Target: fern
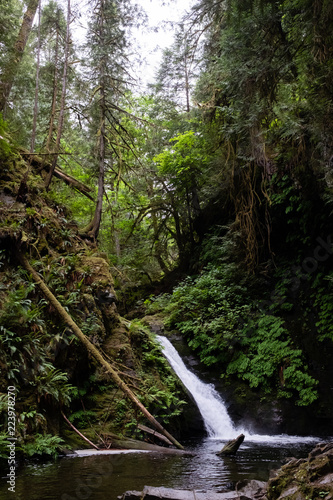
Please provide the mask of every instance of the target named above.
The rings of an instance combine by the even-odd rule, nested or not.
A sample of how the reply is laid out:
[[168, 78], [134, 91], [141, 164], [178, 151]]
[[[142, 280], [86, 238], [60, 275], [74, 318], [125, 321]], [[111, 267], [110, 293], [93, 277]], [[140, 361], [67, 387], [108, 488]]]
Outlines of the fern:
[[64, 440], [58, 436], [53, 436], [49, 434], [41, 435], [43, 434], [36, 434], [33, 442], [27, 443], [23, 445], [23, 450], [25, 454], [31, 457], [37, 455], [49, 455], [55, 457], [58, 455], [59, 450], [64, 443]]

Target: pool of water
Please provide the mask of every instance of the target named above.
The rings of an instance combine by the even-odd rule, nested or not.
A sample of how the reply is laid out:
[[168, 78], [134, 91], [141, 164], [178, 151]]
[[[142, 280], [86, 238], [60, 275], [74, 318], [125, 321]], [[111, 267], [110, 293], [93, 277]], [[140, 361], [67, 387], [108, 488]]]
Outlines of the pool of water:
[[183, 489], [210, 490], [221, 492], [231, 489], [238, 480], [246, 479], [268, 480], [270, 470], [280, 467], [287, 457], [305, 457], [315, 444], [316, 440], [299, 441], [283, 437], [261, 442], [256, 439], [244, 442], [235, 457], [219, 457], [215, 454], [225, 444], [221, 440], [206, 438], [185, 443], [188, 454], [164, 454], [153, 452], [107, 455], [68, 456], [53, 462], [37, 462], [26, 464], [17, 470], [15, 495], [8, 492], [5, 476], [8, 471], [1, 471], [0, 499], [31, 500], [114, 500], [126, 490], [142, 490], [145, 485], [160, 486]]

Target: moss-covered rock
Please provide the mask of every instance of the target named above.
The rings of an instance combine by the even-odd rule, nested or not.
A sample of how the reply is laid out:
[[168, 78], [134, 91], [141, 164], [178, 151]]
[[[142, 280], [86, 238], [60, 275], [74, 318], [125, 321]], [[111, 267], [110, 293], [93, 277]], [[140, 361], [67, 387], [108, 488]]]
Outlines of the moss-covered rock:
[[328, 500], [333, 499], [333, 443], [321, 443], [316, 446], [306, 459], [293, 459], [285, 465], [277, 472], [276, 476], [270, 479], [268, 483], [267, 496], [267, 500], [313, 500], [322, 498]]
[[106, 288], [111, 288], [114, 293], [113, 287], [114, 283], [113, 278], [110, 271], [110, 267], [108, 263], [104, 258], [96, 256], [89, 256], [85, 255], [81, 257], [80, 264], [80, 268], [86, 272], [88, 272], [90, 276], [90, 282], [93, 288], [96, 289], [105, 287]]

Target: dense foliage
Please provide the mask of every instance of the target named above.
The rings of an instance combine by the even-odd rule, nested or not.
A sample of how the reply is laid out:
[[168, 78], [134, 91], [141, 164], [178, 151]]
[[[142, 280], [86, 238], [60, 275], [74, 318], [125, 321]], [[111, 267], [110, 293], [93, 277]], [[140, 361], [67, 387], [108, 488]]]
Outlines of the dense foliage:
[[[146, 18], [138, 7], [124, 0], [97, 0], [90, 3], [85, 43], [77, 42], [75, 31], [79, 16], [77, 6], [52, 0], [43, 3], [38, 24], [31, 27], [24, 51], [17, 57], [24, 20], [21, 1], [7, 0], [0, 14], [1, 81], [0, 158], [2, 169], [0, 203], [5, 212], [0, 223], [2, 268], [0, 336], [1, 369], [10, 382], [31, 384], [33, 396], [21, 433], [36, 432], [35, 444], [26, 443], [28, 454], [55, 451], [61, 443], [50, 436], [40, 411], [41, 400], [62, 408], [72, 404], [72, 420], [88, 426], [90, 419], [106, 418], [105, 401], [94, 414], [92, 399], [84, 416], [78, 397], [115, 389], [91, 372], [80, 387], [66, 360], [57, 361], [51, 348], [59, 336], [71, 345], [65, 329], [58, 334], [52, 312], [27, 276], [18, 271], [8, 256], [7, 236], [21, 233], [36, 267], [64, 306], [78, 319], [85, 334], [104, 342], [99, 312], [84, 313], [91, 285], [87, 269], [78, 268], [84, 245], [94, 248], [96, 241], [110, 263], [119, 293], [118, 309], [125, 315], [138, 298], [148, 312], [163, 312], [167, 327], [179, 330], [204, 363], [225, 379], [245, 381], [252, 390], [314, 408], [314, 404], [331, 403], [328, 385], [333, 358], [332, 299], [333, 106], [333, 6], [326, 0], [287, 0], [280, 2], [265, 0], [198, 0], [177, 28], [174, 42], [164, 53], [155, 81], [140, 94], [135, 77], [133, 30]], [[183, 404], [173, 394], [177, 387], [168, 372], [165, 387], [148, 376], [150, 363], [165, 376], [167, 370], [141, 327], [130, 332], [138, 360], [137, 370], [146, 381], [140, 389], [147, 405], [159, 401], [175, 417]], [[120, 432], [135, 426], [136, 417], [113, 392], [111, 418]], [[175, 291], [156, 300], [154, 293], [171, 284]], [[37, 1], [26, 3], [36, 11]], [[146, 291], [154, 292], [144, 303]]]

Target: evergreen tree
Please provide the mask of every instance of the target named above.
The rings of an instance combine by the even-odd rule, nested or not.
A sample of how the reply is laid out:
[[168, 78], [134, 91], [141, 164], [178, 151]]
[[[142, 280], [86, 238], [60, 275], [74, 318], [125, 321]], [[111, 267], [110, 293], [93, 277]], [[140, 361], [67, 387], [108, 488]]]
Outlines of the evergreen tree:
[[9, 96], [21, 61], [32, 26], [36, 11], [38, 6], [39, 0], [30, 0], [24, 15], [20, 29], [13, 47], [12, 47], [8, 53], [8, 57], [4, 66], [4, 69], [1, 75], [0, 92], [0, 111], [3, 111], [8, 102]]
[[31, 141], [31, 145], [30, 150], [33, 154], [35, 149], [36, 135], [37, 124], [38, 110], [38, 104], [39, 82], [40, 65], [41, 39], [41, 0], [38, 7], [38, 26], [37, 49], [36, 73], [35, 97], [34, 104], [33, 123]]
[[70, 36], [71, 10], [71, 4], [70, 0], [68, 0], [67, 7], [67, 21], [65, 45], [65, 54], [63, 70], [62, 83], [62, 88], [59, 114], [55, 148], [54, 154], [48, 176], [45, 181], [45, 187], [48, 188], [50, 184], [57, 162], [62, 134], [63, 132], [64, 119], [65, 109], [66, 95], [68, 74], [69, 60]]
[[164, 50], [161, 63], [156, 78], [156, 83], [152, 86], [157, 94], [165, 99], [175, 103], [180, 109], [184, 109], [189, 114], [191, 106], [191, 93], [195, 80], [198, 75], [199, 62], [198, 47], [196, 33], [188, 29], [184, 23], [181, 23], [175, 34], [175, 38], [171, 47]]
[[130, 138], [121, 123], [120, 117], [123, 112], [121, 101], [125, 94], [126, 89], [132, 81], [127, 55], [128, 41], [128, 31], [134, 20], [134, 13], [129, 3], [119, 0], [115, 2], [110, 0], [97, 0], [92, 7], [93, 17], [89, 25], [87, 40], [87, 47], [89, 59], [89, 64], [87, 68], [88, 78], [92, 96], [91, 114], [92, 118], [92, 131], [97, 139], [96, 150], [98, 178], [98, 188], [97, 201], [94, 216], [89, 225], [83, 231], [92, 238], [96, 238], [99, 232], [102, 214], [105, 185], [105, 171], [114, 171], [121, 168], [121, 146], [116, 143], [121, 142], [127, 147], [131, 147], [128, 142]]

